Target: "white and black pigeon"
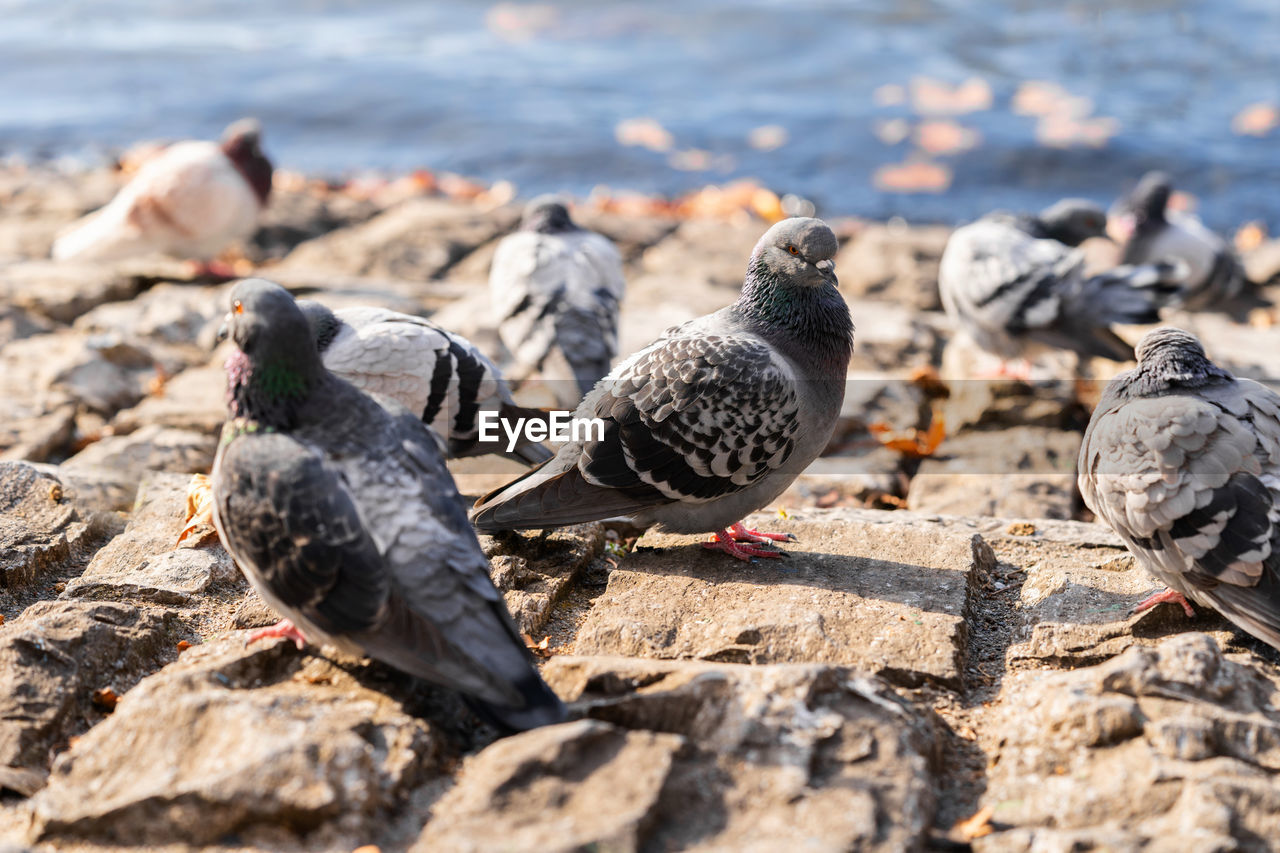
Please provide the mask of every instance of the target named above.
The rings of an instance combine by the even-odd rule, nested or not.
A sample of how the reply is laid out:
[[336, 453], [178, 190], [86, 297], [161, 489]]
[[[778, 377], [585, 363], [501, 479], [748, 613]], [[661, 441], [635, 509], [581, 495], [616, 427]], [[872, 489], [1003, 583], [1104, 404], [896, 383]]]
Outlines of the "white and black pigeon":
[[83, 218], [55, 240], [51, 256], [58, 260], [115, 260], [144, 255], [163, 254], [190, 260], [207, 261], [235, 242], [251, 237], [271, 191], [272, 167], [260, 148], [261, 128], [255, 119], [243, 119], [228, 126], [219, 142], [193, 140], [175, 143], [144, 163], [127, 185], [105, 206]]
[[626, 289], [620, 253], [609, 239], [575, 224], [561, 198], [543, 195], [528, 203], [518, 230], [501, 240], [492, 262], [489, 281], [492, 301], [497, 313], [499, 337], [513, 358], [507, 376], [517, 384], [537, 374], [553, 382], [559, 402], [571, 408], [610, 370], [618, 345], [618, 311]]
[[762, 236], [752, 253], [740, 298], [731, 306], [673, 328], [614, 369], [581, 403], [574, 417], [601, 419], [604, 432], [562, 445], [554, 459], [480, 500], [472, 511], [472, 522], [483, 532], [551, 527], [617, 517], [679, 533], [715, 532], [707, 547], [744, 559], [781, 554], [762, 545], [789, 537], [748, 530], [740, 519], [778, 497], [827, 445], [839, 414], [853, 342], [853, 323], [837, 287], [833, 259], [839, 245], [831, 229], [817, 219], [797, 218], [777, 223]]
[[541, 679], [488, 571], [489, 567], [431, 432], [416, 416], [389, 400], [376, 400], [323, 368], [306, 319], [287, 290], [262, 279], [247, 279], [233, 286], [226, 330], [236, 346], [227, 362], [229, 419], [224, 426], [213, 470], [214, 523], [222, 542], [266, 602], [287, 618], [278, 626], [256, 632], [249, 641], [276, 635], [367, 655], [413, 675], [464, 694], [482, 715], [515, 730], [563, 721], [566, 709]]
[[511, 451], [504, 433], [499, 442], [480, 442], [481, 416], [492, 416], [512, 424], [521, 419], [546, 420], [545, 411], [517, 406], [505, 381], [496, 366], [469, 341], [422, 318], [377, 307], [357, 307], [333, 311], [317, 302], [299, 299], [298, 304], [309, 322], [325, 368], [366, 392], [392, 398], [420, 416], [446, 443], [449, 456], [457, 458], [494, 453], [529, 466], [544, 462], [553, 455], [545, 446], [533, 441], [521, 430]]
[[1188, 269], [1180, 304], [1189, 310], [1213, 309], [1242, 294], [1248, 282], [1241, 261], [1227, 241], [1209, 229], [1193, 214], [1169, 209], [1172, 186], [1170, 177], [1165, 172], [1150, 172], [1144, 176], [1132, 191], [1113, 206], [1109, 219], [1109, 228], [1123, 247], [1122, 263], [1140, 264], [1163, 259], [1176, 259], [1186, 264]]
[[1132, 360], [1134, 350], [1109, 327], [1118, 324], [1144, 324], [1158, 321], [1158, 309], [1175, 297], [1184, 269], [1174, 262], [1119, 267], [1091, 276], [1085, 274], [1085, 254], [1078, 247], [1084, 240], [1105, 235], [1106, 215], [1095, 203], [1080, 199], [1064, 199], [1035, 216], [992, 213], [953, 232], [941, 258], [939, 277], [940, 296], [950, 320], [980, 347], [1004, 360], [1026, 358], [1040, 348], [1057, 348], [1118, 361]]
[[1086, 505], [1122, 538], [1139, 563], [1170, 588], [1138, 604], [1137, 611], [1163, 601], [1179, 602], [1192, 615], [1187, 599], [1218, 611], [1236, 626], [1280, 649], [1280, 396], [1254, 381], [1236, 378], [1209, 360], [1196, 336], [1174, 328], [1159, 328], [1144, 335], [1137, 347], [1138, 367], [1112, 379], [1092, 417], [1079, 456], [1079, 485]]

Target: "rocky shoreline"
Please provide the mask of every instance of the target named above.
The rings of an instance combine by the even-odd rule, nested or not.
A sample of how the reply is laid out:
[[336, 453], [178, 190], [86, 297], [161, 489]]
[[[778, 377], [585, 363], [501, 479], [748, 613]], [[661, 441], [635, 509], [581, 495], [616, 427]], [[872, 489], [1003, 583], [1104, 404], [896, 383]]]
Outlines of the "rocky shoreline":
[[[845, 410], [830, 451], [758, 520], [800, 537], [780, 565], [732, 565], [683, 538], [581, 525], [544, 536], [482, 537], [497, 583], [522, 629], [538, 644], [545, 678], [573, 707], [575, 722], [497, 741], [454, 699], [385, 668], [275, 641], [244, 648], [242, 629], [274, 622], [206, 527], [185, 531], [189, 475], [209, 469], [223, 412], [221, 353], [210, 355], [227, 285], [192, 278], [183, 264], [141, 261], [114, 265], [56, 264], [45, 259], [56, 230], [111, 197], [121, 178], [109, 169], [77, 174], [7, 168], [0, 183], [0, 394], [8, 411], [0, 431], [0, 850], [176, 849], [395, 850], [974, 849], [984, 851], [1099, 849], [1267, 849], [1279, 837], [1280, 654], [1206, 613], [1189, 622], [1173, 607], [1126, 615], [1154, 585], [1108, 530], [1087, 520], [1074, 488], [1073, 464], [1095, 382], [968, 382], [975, 356], [951, 345], [934, 278], [948, 228], [837, 219], [837, 273], [858, 329]], [[514, 226], [519, 208], [500, 188], [463, 188], [417, 177], [338, 189], [309, 180], [279, 181], [271, 207], [238, 266], [335, 306], [370, 304], [426, 313], [484, 347], [488, 341], [486, 274], [496, 241]], [[629, 273], [620, 348], [629, 353], [668, 326], [731, 302], [768, 208], [751, 196], [683, 210], [586, 203], [577, 218], [619, 242]], [[1280, 377], [1274, 315], [1263, 310], [1241, 322], [1210, 314], [1176, 318], [1237, 374]], [[518, 470], [475, 458], [453, 465], [462, 490], [475, 495]], [[1280, 270], [1280, 240], [1245, 256], [1252, 278], [1271, 282]], [[1109, 246], [1088, 247], [1104, 264]]]

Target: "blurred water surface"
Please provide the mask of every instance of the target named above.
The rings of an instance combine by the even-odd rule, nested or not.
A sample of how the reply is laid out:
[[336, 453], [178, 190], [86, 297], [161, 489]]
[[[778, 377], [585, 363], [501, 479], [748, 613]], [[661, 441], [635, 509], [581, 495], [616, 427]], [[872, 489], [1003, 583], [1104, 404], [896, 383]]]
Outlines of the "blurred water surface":
[[[364, 169], [399, 171], [422, 166], [516, 183], [522, 194], [558, 189], [584, 194], [597, 185], [670, 193], [746, 175], [815, 200], [823, 212], [958, 222], [993, 207], [1034, 208], [1066, 193], [1108, 200], [1146, 168], [1166, 167], [1199, 199], [1202, 216], [1222, 228], [1258, 217], [1280, 227], [1280, 161], [1268, 106], [1280, 102], [1280, 4], [1272, 0], [1093, 0], [1061, 3], [1048, 0], [794, 0], [501, 4], [491, 2], [160, 0], [0, 0], [0, 155], [94, 158], [143, 138], [215, 135], [230, 119], [252, 113], [266, 122], [268, 150], [281, 166], [338, 175]], [[656, 121], [640, 139], [652, 147], [619, 143], [618, 123], [640, 117]], [[900, 191], [922, 182], [946, 187], [937, 193]]]

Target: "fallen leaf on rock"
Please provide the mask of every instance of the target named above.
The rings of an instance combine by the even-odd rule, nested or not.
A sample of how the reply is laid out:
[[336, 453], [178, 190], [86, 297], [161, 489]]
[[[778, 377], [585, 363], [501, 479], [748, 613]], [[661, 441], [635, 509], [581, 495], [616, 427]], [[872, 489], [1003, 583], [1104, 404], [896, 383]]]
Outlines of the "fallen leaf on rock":
[[1016, 536], [1030, 536], [1035, 534], [1036, 530], [1035, 525], [1027, 522], [1013, 522], [1007, 529], [1008, 534]]
[[869, 425], [868, 429], [881, 444], [910, 458], [924, 458], [934, 454], [945, 438], [945, 420], [941, 413], [934, 411], [928, 430], [921, 431], [915, 427], [900, 434], [895, 433], [889, 425], [883, 422], [877, 422]]
[[108, 713], [112, 712], [116, 708], [119, 698], [112, 688], [108, 687], [104, 687], [94, 691], [91, 698], [93, 704], [100, 709]]
[[1280, 111], [1275, 104], [1260, 102], [1245, 107], [1233, 119], [1231, 125], [1232, 131], [1239, 135], [1265, 136], [1280, 124]]
[[212, 519], [213, 507], [213, 494], [209, 476], [202, 474], [194, 474], [188, 487], [185, 525], [179, 536], [175, 547], [181, 546], [188, 537], [198, 535], [191, 544], [194, 546], [216, 534]]
[[162, 364], [156, 363], [154, 367], [154, 374], [147, 384], [147, 395], [155, 397], [163, 397], [165, 393], [165, 386], [171, 377]]
[[192, 644], [187, 641], [183, 640], [178, 643], [176, 647], [179, 652], [180, 653], [185, 651], [192, 647]]
[[452, 173], [442, 173], [437, 180], [441, 194], [457, 200], [474, 200], [486, 192], [486, 187], [474, 181]]
[[779, 518], [784, 519], [790, 519], [790, 514], [785, 507], [778, 507], [777, 514]]
[[990, 821], [993, 811], [992, 806], [985, 806], [970, 817], [957, 823], [953, 828], [952, 834], [966, 842], [988, 835], [992, 832], [993, 828]]
[[536, 656], [542, 658], [548, 658], [553, 656], [549, 649], [550, 636], [546, 636], [540, 641], [535, 643], [527, 633], [522, 633], [522, 637], [528, 649]]
[[5, 621], [5, 617], [1, 613], [0, 616], [0, 626], [2, 626], [3, 625]]
[[920, 389], [928, 399], [945, 399], [950, 397], [950, 389], [946, 382], [941, 378], [937, 369], [931, 365], [924, 365], [914, 369], [909, 378], [910, 383]]

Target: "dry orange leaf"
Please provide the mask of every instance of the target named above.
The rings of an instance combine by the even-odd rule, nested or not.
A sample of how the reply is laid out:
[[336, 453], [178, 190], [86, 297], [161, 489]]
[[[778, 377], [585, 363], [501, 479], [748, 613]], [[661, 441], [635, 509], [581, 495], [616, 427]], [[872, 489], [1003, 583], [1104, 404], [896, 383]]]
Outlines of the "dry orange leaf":
[[964, 841], [970, 841], [990, 834], [993, 830], [990, 820], [993, 812], [992, 806], [985, 806], [970, 817], [957, 823], [953, 828], [952, 835], [957, 836]]
[[0, 626], [2, 626], [3, 625], [5, 621], [5, 617], [1, 613], [0, 616]]
[[177, 649], [180, 653], [185, 651], [192, 647], [192, 644], [187, 641], [183, 640], [177, 644]]
[[550, 640], [549, 635], [544, 637], [541, 641], [535, 643], [527, 633], [522, 633], [522, 637], [528, 649], [536, 656], [544, 658], [552, 657], [549, 648], [549, 644]]
[[118, 703], [119, 697], [111, 687], [105, 687], [94, 691], [91, 698], [94, 705], [100, 709], [108, 713], [113, 711]]
[[193, 544], [198, 544], [216, 533], [212, 523], [213, 501], [213, 494], [209, 476], [202, 474], [194, 474], [188, 487], [185, 525], [178, 538], [176, 546], [181, 546], [186, 539], [199, 533]]
[[924, 458], [934, 454], [945, 438], [945, 421], [941, 413], [934, 411], [931, 422], [927, 430], [923, 431], [913, 428], [900, 435], [894, 433], [891, 427], [881, 421], [868, 426], [869, 431], [886, 447], [911, 458]]

